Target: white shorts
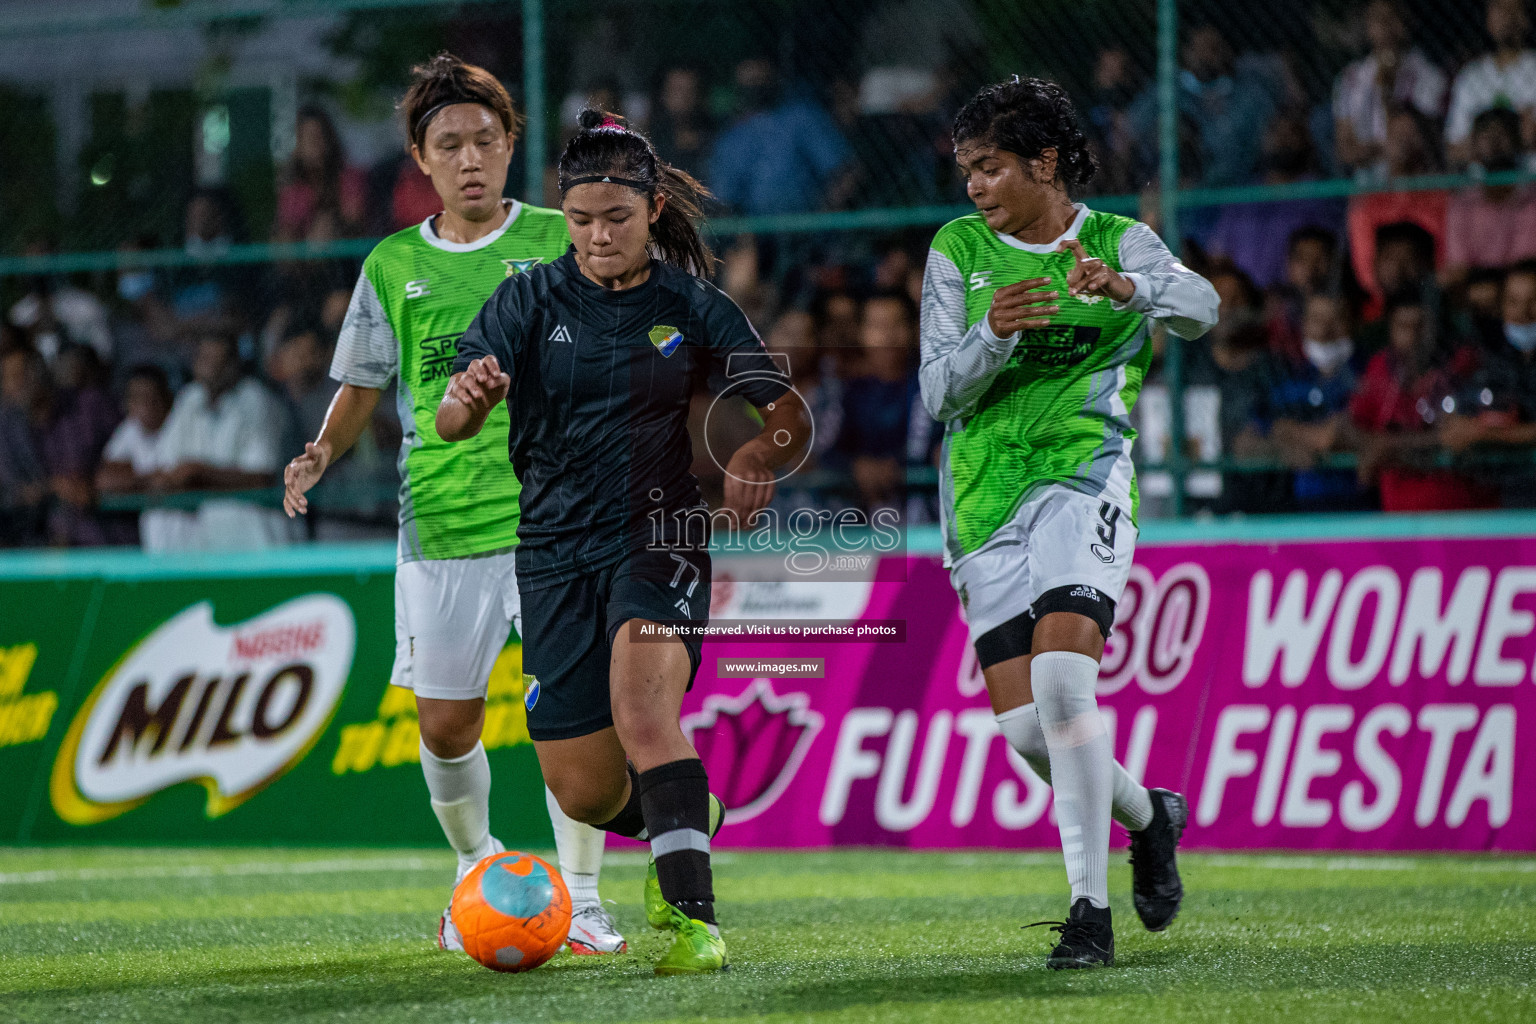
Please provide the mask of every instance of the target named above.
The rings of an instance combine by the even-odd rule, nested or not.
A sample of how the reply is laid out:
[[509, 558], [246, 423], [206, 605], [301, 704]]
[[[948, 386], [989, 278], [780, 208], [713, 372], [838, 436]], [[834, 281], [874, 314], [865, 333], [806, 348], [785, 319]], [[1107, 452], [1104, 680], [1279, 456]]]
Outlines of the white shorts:
[[[950, 579], [960, 597], [970, 633], [983, 667], [1028, 652], [1036, 616], [1054, 611], [1075, 611], [1098, 620], [1107, 637], [1114, 610], [1128, 579], [1138, 533], [1127, 508], [1054, 485], [1025, 502], [1011, 521], [996, 532], [981, 548], [953, 564]], [[1046, 607], [1035, 608], [1044, 596]]]
[[441, 699], [472, 699], [485, 697], [491, 668], [508, 641], [509, 631], [515, 625], [521, 635], [521, 610], [514, 563], [514, 551], [479, 557], [412, 561], [397, 565], [395, 583], [396, 655], [390, 684], [413, 690], [418, 697]]

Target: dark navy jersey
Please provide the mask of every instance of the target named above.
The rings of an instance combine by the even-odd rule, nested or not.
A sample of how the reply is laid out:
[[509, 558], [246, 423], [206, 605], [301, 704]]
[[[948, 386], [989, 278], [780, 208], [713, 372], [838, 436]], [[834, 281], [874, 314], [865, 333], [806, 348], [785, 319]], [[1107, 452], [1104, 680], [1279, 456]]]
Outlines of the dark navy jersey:
[[[658, 525], [703, 505], [696, 478], [689, 471], [693, 456], [687, 425], [691, 397], [705, 386], [716, 395], [740, 396], [762, 408], [788, 392], [788, 378], [769, 357], [753, 327], [732, 300], [708, 282], [656, 260], [645, 283], [620, 292], [605, 289], [581, 275], [572, 249], [559, 259], [503, 280], [459, 342], [454, 372], [462, 372], [473, 359], [493, 354], [509, 377], [510, 460], [522, 487], [517, 564], [520, 583], [530, 587], [553, 584], [612, 565], [628, 552], [656, 545]], [[716, 453], [722, 464], [732, 453]]]

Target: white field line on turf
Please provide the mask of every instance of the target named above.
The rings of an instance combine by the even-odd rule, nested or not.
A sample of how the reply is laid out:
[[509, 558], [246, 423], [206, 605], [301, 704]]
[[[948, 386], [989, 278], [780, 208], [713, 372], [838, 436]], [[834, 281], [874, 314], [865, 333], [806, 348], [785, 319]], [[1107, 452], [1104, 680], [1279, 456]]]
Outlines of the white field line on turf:
[[[1379, 857], [1260, 856], [1254, 857], [1225, 855], [1210, 855], [1199, 858], [1201, 863], [1212, 867], [1282, 869], [1338, 871], [1411, 871], [1423, 868], [1443, 866], [1443, 862], [1422, 859]], [[1536, 860], [1499, 858], [1482, 861], [1455, 861], [1456, 870], [1472, 872], [1512, 872], [1523, 873], [1536, 872]]]
[[[261, 861], [219, 865], [148, 866], [135, 868], [89, 868], [0, 873], [0, 884], [41, 884], [76, 881], [170, 878], [191, 878], [363, 873], [401, 871], [442, 871], [452, 866], [449, 855], [436, 858], [412, 857], [316, 860], [312, 861]], [[640, 865], [646, 862], [648, 854], [636, 852], [613, 852], [605, 855], [604, 862], [611, 865]], [[715, 853], [711, 859], [717, 863], [728, 863], [735, 859], [730, 854]]]

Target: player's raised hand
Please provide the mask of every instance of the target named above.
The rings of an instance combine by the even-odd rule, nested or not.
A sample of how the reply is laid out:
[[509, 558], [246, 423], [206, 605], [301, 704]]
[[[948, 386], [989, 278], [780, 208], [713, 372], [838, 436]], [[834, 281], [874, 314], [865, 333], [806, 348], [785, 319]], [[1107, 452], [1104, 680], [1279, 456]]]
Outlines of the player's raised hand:
[[327, 445], [310, 442], [305, 445], [304, 453], [292, 460], [284, 470], [284, 491], [283, 506], [289, 518], [308, 512], [306, 492], [320, 480], [330, 461], [330, 451]]
[[1088, 256], [1079, 239], [1073, 238], [1060, 242], [1057, 251], [1072, 251], [1076, 262], [1068, 277], [1068, 295], [1074, 297], [1085, 295], [1098, 295], [1108, 297], [1119, 302], [1127, 302], [1134, 294], [1134, 284], [1110, 267], [1101, 259]]
[[1053, 303], [1059, 293], [1047, 289], [1051, 279], [1042, 277], [1026, 280], [1000, 288], [994, 293], [991, 306], [987, 315], [990, 328], [998, 338], [1006, 337], [1021, 329], [1030, 329], [1049, 326], [1051, 315], [1059, 311], [1059, 306]]
[[510, 376], [502, 371], [494, 354], [470, 362], [465, 371], [452, 377], [445, 397], [454, 399], [467, 407], [477, 415], [483, 416], [506, 399], [510, 386]]

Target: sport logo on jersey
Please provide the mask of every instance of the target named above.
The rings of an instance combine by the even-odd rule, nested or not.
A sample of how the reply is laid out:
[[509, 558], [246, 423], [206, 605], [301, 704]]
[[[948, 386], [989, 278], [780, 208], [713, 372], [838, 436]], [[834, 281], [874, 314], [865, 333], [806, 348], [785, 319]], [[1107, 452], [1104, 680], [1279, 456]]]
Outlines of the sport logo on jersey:
[[1098, 343], [1102, 328], [1094, 326], [1072, 326], [1062, 325], [1024, 330], [1010, 362], [1029, 363], [1050, 367], [1063, 367], [1072, 366], [1084, 360]]
[[662, 325], [656, 325], [649, 331], [649, 339], [655, 348], [665, 357], [671, 356], [683, 339], [683, 335], [676, 328]]
[[506, 277], [510, 277], [527, 271], [538, 265], [540, 260], [536, 257], [527, 259], [501, 259], [506, 268]]
[[428, 287], [429, 279], [419, 279], [406, 282], [404, 289], [406, 299], [414, 299], [429, 296], [431, 293]]
[[456, 344], [461, 334], [450, 334], [430, 337], [421, 340], [419, 344], [419, 362], [418, 385], [424, 385], [434, 381], [445, 380], [452, 376], [452, 367], [456, 357]]

